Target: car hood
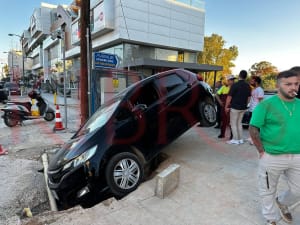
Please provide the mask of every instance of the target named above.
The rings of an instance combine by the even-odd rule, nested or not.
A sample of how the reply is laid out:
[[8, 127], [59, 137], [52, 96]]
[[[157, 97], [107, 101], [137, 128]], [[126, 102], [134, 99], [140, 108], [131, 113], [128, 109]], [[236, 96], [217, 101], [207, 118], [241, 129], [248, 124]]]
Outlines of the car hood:
[[60, 168], [73, 159], [77, 157], [94, 145], [88, 141], [90, 139], [93, 134], [86, 134], [88, 135], [83, 135], [78, 137], [74, 139], [71, 139], [67, 142], [58, 150], [50, 161], [48, 168], [50, 170], [56, 170]]

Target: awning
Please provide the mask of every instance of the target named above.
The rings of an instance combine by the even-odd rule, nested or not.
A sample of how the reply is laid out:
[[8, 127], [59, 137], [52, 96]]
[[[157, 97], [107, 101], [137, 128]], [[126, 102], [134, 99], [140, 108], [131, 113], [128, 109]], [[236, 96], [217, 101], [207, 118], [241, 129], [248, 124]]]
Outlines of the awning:
[[177, 62], [161, 60], [150, 59], [148, 58], [138, 58], [140, 59], [135, 59], [133, 63], [125, 65], [122, 66], [125, 67], [142, 67], [140, 66], [147, 67], [158, 67], [177, 68], [181, 68], [190, 70], [194, 70], [200, 72], [205, 72], [220, 71], [224, 70], [222, 66], [217, 66], [205, 64], [191, 63]]

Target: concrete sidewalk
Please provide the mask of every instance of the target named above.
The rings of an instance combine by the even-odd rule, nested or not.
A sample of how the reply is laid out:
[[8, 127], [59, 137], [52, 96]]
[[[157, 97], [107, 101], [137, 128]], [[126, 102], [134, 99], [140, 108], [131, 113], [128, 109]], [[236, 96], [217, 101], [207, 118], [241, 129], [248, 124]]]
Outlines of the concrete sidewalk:
[[[67, 105], [73, 107], [77, 107], [75, 106], [79, 107], [80, 101], [79, 99], [67, 97], [66, 99]], [[54, 95], [52, 93], [48, 93], [42, 92], [42, 96], [47, 99], [47, 101], [53, 104], [54, 104]], [[56, 95], [56, 103], [61, 106], [63, 106], [65, 105], [65, 101], [64, 96], [58, 95]]]
[[[219, 131], [213, 128], [204, 128], [194, 127], [173, 143], [163, 151], [170, 157], [158, 167], [157, 173], [173, 163], [180, 164], [180, 180], [178, 188], [163, 200], [154, 195], [155, 183], [155, 178], [143, 183], [137, 190], [121, 200], [110, 199], [89, 209], [76, 208], [65, 212], [51, 213], [46, 213], [34, 219], [35, 222], [57, 225], [75, 225], [79, 224], [90, 225], [130, 225], [134, 224], [161, 225], [261, 225], [265, 223], [260, 211], [260, 199], [257, 192], [257, 185], [256, 174], [258, 162], [258, 158], [255, 147], [246, 143], [238, 146], [225, 144], [225, 140], [216, 139]], [[294, 220], [293, 225], [300, 225], [300, 206], [293, 211]], [[285, 187], [284, 181], [280, 179], [280, 190]], [[279, 225], [286, 224], [280, 220]], [[245, 138], [248, 133], [245, 129]]]

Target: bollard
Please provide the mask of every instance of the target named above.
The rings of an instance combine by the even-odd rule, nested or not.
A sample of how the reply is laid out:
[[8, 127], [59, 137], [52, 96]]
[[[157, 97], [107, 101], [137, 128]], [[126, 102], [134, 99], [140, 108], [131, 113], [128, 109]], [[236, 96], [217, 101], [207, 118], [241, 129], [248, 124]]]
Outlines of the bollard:
[[56, 100], [57, 102], [57, 95], [55, 91], [53, 97], [54, 95], [54, 105], [58, 104], [57, 103]]
[[179, 177], [180, 169], [180, 165], [176, 164], [172, 164], [167, 168], [165, 169], [157, 175], [156, 182], [155, 191], [155, 195], [160, 198], [162, 199], [172, 192], [174, 190], [175, 190], [179, 183]]

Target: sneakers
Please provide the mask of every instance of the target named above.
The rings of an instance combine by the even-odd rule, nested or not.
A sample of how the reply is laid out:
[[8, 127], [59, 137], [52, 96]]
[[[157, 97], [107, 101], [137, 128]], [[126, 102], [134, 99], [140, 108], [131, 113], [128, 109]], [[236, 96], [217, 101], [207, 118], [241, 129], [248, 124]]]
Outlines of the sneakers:
[[287, 206], [280, 203], [278, 199], [278, 196], [276, 199], [276, 203], [278, 207], [280, 210], [279, 209], [280, 213], [280, 214], [283, 220], [288, 223], [291, 223], [293, 219], [292, 220], [292, 216]]
[[252, 145], [254, 144], [251, 138], [252, 137], [250, 137], [246, 139], [249, 144]]
[[266, 225], [276, 225], [276, 222], [273, 222], [267, 221]]
[[232, 139], [226, 142], [228, 144], [233, 144], [237, 145], [241, 143], [240, 142], [239, 140]]
[[239, 141], [239, 144], [244, 144], [244, 140], [242, 139], [237, 141]]

